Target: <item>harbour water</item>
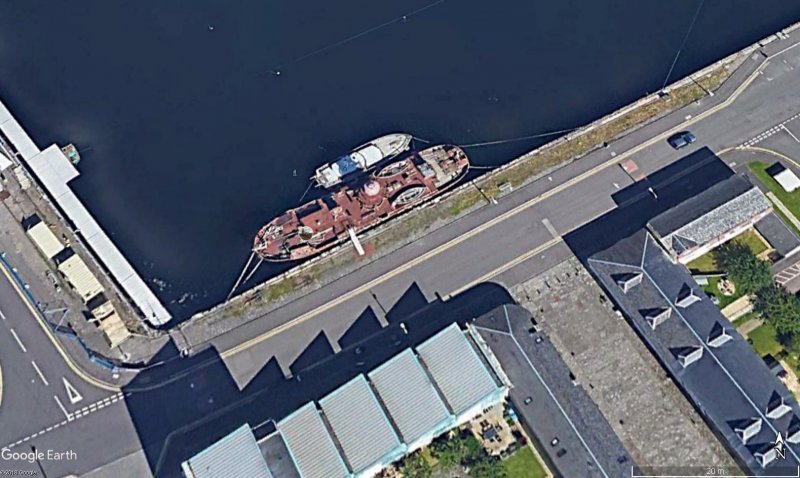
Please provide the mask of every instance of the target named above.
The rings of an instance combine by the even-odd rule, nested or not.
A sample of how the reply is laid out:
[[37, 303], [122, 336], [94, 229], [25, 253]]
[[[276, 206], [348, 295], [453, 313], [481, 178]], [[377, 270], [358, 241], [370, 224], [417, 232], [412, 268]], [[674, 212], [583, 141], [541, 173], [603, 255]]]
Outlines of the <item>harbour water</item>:
[[[391, 131], [406, 131], [431, 141], [470, 144], [579, 126], [661, 87], [701, 0], [582, 0], [548, 1], [411, 0], [382, 2], [358, 0], [292, 2], [284, 0], [224, 2], [220, 0], [112, 2], [98, 0], [74, 3], [28, 0], [4, 3], [0, 17], [0, 96], [39, 145], [75, 143], [81, 152], [80, 177], [72, 184], [79, 196], [167, 306], [179, 319], [224, 299], [247, 258], [254, 233], [265, 222], [298, 202], [317, 166], [372, 138]], [[671, 82], [800, 19], [800, 3], [783, 1], [706, 0], [670, 78]], [[498, 165], [545, 142], [546, 138], [466, 150], [475, 165]], [[281, 271], [287, 265], [268, 265], [253, 279], [262, 280]]]

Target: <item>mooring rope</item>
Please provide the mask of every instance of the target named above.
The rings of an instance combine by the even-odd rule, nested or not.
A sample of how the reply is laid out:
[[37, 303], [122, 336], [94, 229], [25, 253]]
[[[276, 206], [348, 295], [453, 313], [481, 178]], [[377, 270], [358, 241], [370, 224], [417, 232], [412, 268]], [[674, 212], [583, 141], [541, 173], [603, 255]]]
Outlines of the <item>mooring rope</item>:
[[264, 260], [262, 257], [259, 261], [248, 276], [244, 279], [243, 284], [248, 282], [258, 269]]
[[[437, 0], [431, 3], [413, 11], [394, 18], [388, 21], [341, 40], [332, 43], [308, 53], [295, 58], [291, 63], [297, 63], [303, 61], [319, 54], [344, 45], [359, 38], [389, 26], [399, 22], [405, 21], [413, 16], [417, 15], [446, 1], [447, 0]], [[278, 76], [281, 74], [281, 67], [279, 66], [270, 71], [273, 75]]]
[[567, 133], [574, 131], [579, 128], [569, 128], [560, 130], [514, 138], [492, 141], [458, 145], [463, 148], [478, 147], [484, 146], [503, 144], [551, 136]]
[[662, 85], [661, 90], [663, 91], [667, 84], [679, 57], [683, 50], [696, 22], [700, 12], [706, 0], [701, 0], [695, 12], [694, 16], [686, 33], [678, 50], [670, 68], [668, 72]]
[[300, 198], [298, 202], [301, 203], [310, 190], [314, 183], [315, 182], [311, 181], [303, 194]]
[[247, 271], [256, 253], [252, 252], [246, 264], [241, 273], [227, 297], [225, 301], [229, 300], [239, 286], [241, 282], [243, 277]]

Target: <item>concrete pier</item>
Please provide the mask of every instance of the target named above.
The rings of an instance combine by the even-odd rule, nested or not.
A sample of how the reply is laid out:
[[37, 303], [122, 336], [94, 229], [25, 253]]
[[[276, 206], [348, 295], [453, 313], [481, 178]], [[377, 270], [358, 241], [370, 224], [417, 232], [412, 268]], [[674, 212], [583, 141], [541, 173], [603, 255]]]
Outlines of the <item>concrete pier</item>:
[[16, 152], [14, 160], [22, 163], [36, 178], [51, 200], [72, 223], [76, 233], [94, 254], [98, 261], [151, 325], [158, 326], [166, 324], [171, 318], [170, 314], [104, 231], [67, 184], [80, 174], [55, 143], [41, 151], [27, 133], [0, 100], [0, 130]]

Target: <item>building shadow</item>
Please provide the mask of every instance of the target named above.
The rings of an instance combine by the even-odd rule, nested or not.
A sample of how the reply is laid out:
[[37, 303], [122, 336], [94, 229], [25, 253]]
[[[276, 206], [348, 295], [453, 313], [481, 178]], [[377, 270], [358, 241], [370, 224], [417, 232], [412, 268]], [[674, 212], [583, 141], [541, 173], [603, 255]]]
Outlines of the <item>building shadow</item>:
[[725, 163], [708, 148], [704, 147], [657, 171], [645, 178], [613, 194], [612, 198], [617, 205], [615, 209], [588, 223], [563, 237], [565, 243], [584, 264], [589, 257], [612, 246], [621, 240], [646, 227], [647, 223], [656, 216], [699, 194], [717, 183], [726, 179], [735, 174]]
[[258, 439], [273, 431], [275, 423], [309, 401], [318, 400], [360, 374], [368, 372], [406, 348], [415, 346], [454, 322], [463, 324], [502, 305], [515, 303], [509, 293], [497, 284], [484, 282], [447, 301], [420, 302], [421, 293], [416, 285], [412, 286], [397, 304], [404, 313], [391, 309], [393, 321], [381, 328], [373, 309], [367, 307], [342, 338], [340, 352], [335, 354], [324, 333], [320, 332], [292, 365], [292, 378], [286, 379], [274, 357], [241, 391], [216, 349], [210, 348], [188, 358], [175, 359], [176, 351], [171, 342], [153, 361], [168, 357], [163, 363], [141, 372], [123, 391], [128, 410], [153, 475], [160, 477], [181, 477], [180, 464], [245, 423], [251, 424]]

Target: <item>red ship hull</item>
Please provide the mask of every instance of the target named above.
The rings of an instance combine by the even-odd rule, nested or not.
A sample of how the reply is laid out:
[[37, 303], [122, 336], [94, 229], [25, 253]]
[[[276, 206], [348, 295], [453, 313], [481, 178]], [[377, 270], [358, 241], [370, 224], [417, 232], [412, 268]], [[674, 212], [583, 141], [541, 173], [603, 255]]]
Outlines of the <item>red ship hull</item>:
[[438, 145], [416, 152], [412, 152], [367, 176], [361, 184], [343, 187], [339, 190], [290, 210], [263, 226], [255, 237], [253, 251], [262, 259], [269, 261], [294, 261], [312, 257], [349, 240], [351, 231], [358, 234], [385, 222], [441, 194], [458, 183], [468, 170], [469, 159], [460, 147], [449, 145]]

